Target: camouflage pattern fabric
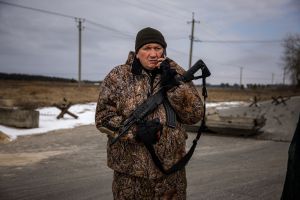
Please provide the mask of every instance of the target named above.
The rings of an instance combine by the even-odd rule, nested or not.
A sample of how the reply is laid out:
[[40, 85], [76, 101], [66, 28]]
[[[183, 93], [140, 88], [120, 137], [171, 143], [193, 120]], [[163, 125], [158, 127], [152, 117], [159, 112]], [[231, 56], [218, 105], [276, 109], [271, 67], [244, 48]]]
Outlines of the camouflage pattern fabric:
[[[106, 76], [100, 87], [100, 92], [96, 110], [95, 123], [98, 129], [103, 133], [108, 135], [107, 155], [108, 165], [110, 168], [123, 174], [150, 179], [156, 179], [164, 176], [157, 168], [153, 162], [149, 153], [143, 144], [135, 140], [135, 135], [136, 125], [132, 127], [124, 138], [113, 145], [109, 145], [111, 138], [117, 134], [123, 121], [135, 110], [136, 106], [140, 104], [144, 101], [151, 95], [158, 91], [160, 87], [160, 74], [156, 75], [151, 86], [151, 77], [143, 68], [133, 64], [134, 57], [134, 53], [131, 52], [126, 63], [116, 67]], [[170, 128], [166, 126], [166, 113], [162, 104], [153, 113], [148, 116], [148, 119], [159, 118], [163, 126], [163, 130], [160, 139], [154, 146], [156, 153], [166, 169], [168, 169], [184, 156], [186, 152], [185, 150], [187, 135], [182, 124], [193, 124], [201, 120], [203, 112], [203, 105], [200, 96], [192, 82], [189, 82], [172, 89], [167, 92], [167, 97], [177, 116], [177, 123], [175, 128]], [[184, 70], [180, 66], [170, 59], [170, 67], [174, 69], [180, 74], [184, 74]]]
[[158, 179], [147, 179], [133, 176], [121, 173], [115, 171], [114, 174], [113, 186], [112, 187], [114, 199], [119, 200], [133, 200], [137, 199], [146, 200], [186, 200], [186, 190], [187, 184], [185, 171], [182, 170], [168, 176], [164, 176]]

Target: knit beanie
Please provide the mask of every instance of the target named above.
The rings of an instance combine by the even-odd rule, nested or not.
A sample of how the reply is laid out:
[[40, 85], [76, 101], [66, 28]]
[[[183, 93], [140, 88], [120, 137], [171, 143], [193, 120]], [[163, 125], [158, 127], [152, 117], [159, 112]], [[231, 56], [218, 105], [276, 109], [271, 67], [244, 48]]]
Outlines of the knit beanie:
[[150, 27], [148, 27], [141, 30], [137, 33], [135, 44], [135, 52], [137, 53], [140, 48], [144, 45], [150, 43], [157, 43], [161, 45], [164, 49], [167, 47], [167, 43], [165, 41], [164, 37], [161, 32], [157, 30]]

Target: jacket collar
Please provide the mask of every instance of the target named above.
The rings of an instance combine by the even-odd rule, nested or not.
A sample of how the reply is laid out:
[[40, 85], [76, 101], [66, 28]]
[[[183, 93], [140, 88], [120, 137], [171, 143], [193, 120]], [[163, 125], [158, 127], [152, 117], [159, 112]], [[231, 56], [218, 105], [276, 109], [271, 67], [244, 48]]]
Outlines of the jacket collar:
[[131, 71], [133, 74], [137, 75], [141, 75], [143, 70], [143, 68], [139, 60], [135, 57], [134, 58], [134, 59], [131, 65], [132, 66]]
[[124, 64], [132, 66], [131, 67], [131, 72], [136, 75], [141, 75], [142, 73], [143, 68], [140, 62], [136, 57], [135, 52], [131, 51], [130, 50], [126, 63]]

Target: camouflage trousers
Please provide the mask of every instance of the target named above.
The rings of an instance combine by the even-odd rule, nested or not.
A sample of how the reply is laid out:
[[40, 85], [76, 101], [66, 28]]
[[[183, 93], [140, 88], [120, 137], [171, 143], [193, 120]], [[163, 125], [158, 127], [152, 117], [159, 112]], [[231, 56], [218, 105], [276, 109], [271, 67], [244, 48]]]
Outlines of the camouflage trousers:
[[149, 179], [133, 176], [126, 174], [121, 173], [114, 171], [114, 175], [112, 187], [113, 195], [115, 200], [186, 200], [186, 191], [187, 185], [185, 169], [172, 174], [158, 179]]

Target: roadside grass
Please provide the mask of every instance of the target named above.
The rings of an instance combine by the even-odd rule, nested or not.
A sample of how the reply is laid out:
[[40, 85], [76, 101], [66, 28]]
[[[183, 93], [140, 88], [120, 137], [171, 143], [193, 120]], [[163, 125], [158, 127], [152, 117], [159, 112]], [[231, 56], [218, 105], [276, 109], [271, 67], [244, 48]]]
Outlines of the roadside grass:
[[[82, 84], [80, 88], [76, 83], [40, 81], [28, 81], [6, 80], [0, 80], [0, 106], [16, 106], [26, 108], [35, 108], [47, 106], [51, 106], [54, 104], [58, 104], [63, 102], [63, 98], [74, 104], [92, 102], [96, 102], [99, 94], [99, 85], [89, 84]], [[273, 96], [300, 96], [300, 89], [292, 87], [276, 88], [268, 88], [246, 89], [232, 88], [208, 87], [208, 102], [237, 101], [244, 101], [251, 102], [255, 95], [259, 101], [266, 100], [271, 100]], [[198, 87], [199, 93], [202, 93], [201, 87]]]

